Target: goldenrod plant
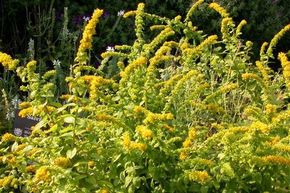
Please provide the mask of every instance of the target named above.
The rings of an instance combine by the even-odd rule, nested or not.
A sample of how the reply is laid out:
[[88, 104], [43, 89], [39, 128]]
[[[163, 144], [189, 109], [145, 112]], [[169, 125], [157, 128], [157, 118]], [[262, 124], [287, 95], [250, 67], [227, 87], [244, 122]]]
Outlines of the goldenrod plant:
[[[0, 148], [0, 191], [41, 192], [157, 192], [288, 192], [290, 177], [290, 145], [289, 130], [290, 112], [288, 103], [289, 91], [288, 57], [283, 53], [278, 54], [284, 71], [280, 74], [275, 72], [268, 67], [271, 51], [279, 39], [276, 35], [269, 45], [263, 43], [260, 60], [253, 64], [250, 55], [253, 43], [240, 38], [245, 20], [236, 25], [225, 9], [215, 3], [207, 4], [200, 0], [189, 11], [185, 18], [178, 16], [172, 19], [146, 13], [144, 3], [139, 4], [137, 10], [125, 13], [123, 17], [135, 17], [135, 26], [136, 40], [133, 45], [121, 45], [102, 54], [103, 60], [100, 68], [96, 69], [89, 65], [89, 52], [95, 25], [103, 12], [97, 9], [85, 29], [77, 56], [70, 75], [65, 79], [70, 91], [58, 98], [53, 94], [56, 89], [54, 85], [55, 71], [48, 71], [42, 77], [37, 71], [37, 61], [31, 61], [24, 67], [17, 68], [17, 73], [24, 83], [21, 89], [29, 93], [28, 101], [20, 104], [20, 116], [37, 116], [42, 120], [32, 128], [31, 137], [23, 138], [7, 133], [1, 137]], [[222, 16], [221, 37], [213, 34], [208, 35], [196, 27], [189, 17], [201, 5], [207, 5]], [[111, 77], [105, 75], [101, 70], [112, 61], [119, 67], [118, 75]], [[160, 32], [150, 41], [145, 41], [143, 37], [147, 27]], [[286, 28], [277, 34], [284, 34]]]

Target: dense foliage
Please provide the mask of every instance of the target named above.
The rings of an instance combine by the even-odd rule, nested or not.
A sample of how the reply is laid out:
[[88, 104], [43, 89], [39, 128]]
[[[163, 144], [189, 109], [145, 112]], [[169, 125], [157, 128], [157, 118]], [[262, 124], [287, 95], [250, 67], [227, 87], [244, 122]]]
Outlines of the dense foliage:
[[[290, 83], [289, 62], [285, 53], [278, 53], [283, 69], [283, 74], [276, 73], [268, 67], [269, 59], [275, 57], [273, 50], [286, 32], [290, 30], [290, 24], [275, 35], [269, 44], [263, 43], [260, 52], [260, 59], [253, 64], [249, 53], [253, 46], [252, 42], [241, 39], [241, 31], [247, 22], [243, 19], [237, 26], [226, 10], [215, 3], [208, 4], [200, 0], [189, 9], [185, 17], [177, 16], [171, 19], [144, 12], [144, 4], [139, 4], [137, 10], [125, 13], [123, 17], [135, 17], [135, 31], [136, 39], [132, 45], [115, 46], [101, 55], [102, 59], [100, 68], [92, 67], [89, 58], [93, 47], [92, 36], [96, 33], [95, 28], [104, 11], [96, 9], [84, 30], [70, 73], [65, 79], [68, 88], [68, 92], [58, 97], [56, 83], [58, 75], [57, 69], [40, 74], [36, 60], [31, 60], [27, 65], [16, 68], [18, 62], [5, 53], [0, 52], [0, 62], [6, 69], [15, 70], [23, 83], [22, 90], [29, 93], [27, 101], [20, 104], [20, 116], [38, 116], [42, 119], [32, 130], [32, 136], [25, 138], [17, 137], [8, 133], [2, 135], [0, 145], [0, 191], [45, 192], [182, 192], [283, 192], [289, 191], [290, 171], [289, 107], [288, 102]], [[220, 37], [216, 35], [208, 35], [197, 29], [191, 19], [192, 14], [201, 6], [205, 6], [222, 16]], [[151, 29], [156, 36], [148, 40], [144, 38]], [[108, 66], [119, 68], [108, 75]]]

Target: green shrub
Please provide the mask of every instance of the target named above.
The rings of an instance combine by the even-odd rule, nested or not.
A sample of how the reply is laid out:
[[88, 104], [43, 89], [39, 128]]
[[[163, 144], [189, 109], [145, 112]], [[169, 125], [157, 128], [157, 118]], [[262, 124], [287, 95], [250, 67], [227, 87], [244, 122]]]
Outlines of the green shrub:
[[[222, 36], [207, 35], [195, 27], [189, 19], [198, 6], [208, 5], [201, 0], [193, 5], [185, 17], [178, 16], [171, 19], [144, 12], [144, 4], [139, 4], [136, 11], [127, 12], [124, 17], [134, 16], [136, 39], [132, 45], [114, 46], [115, 51], [110, 50], [102, 54], [103, 59], [100, 68], [96, 69], [91, 66], [89, 60], [89, 52], [92, 48], [92, 35], [96, 33], [94, 29], [103, 11], [97, 9], [85, 28], [71, 73], [66, 79], [69, 90], [66, 94], [58, 98], [54, 95], [56, 88], [54, 83], [56, 71], [48, 71], [42, 77], [37, 71], [37, 61], [31, 61], [24, 67], [18, 67], [17, 72], [24, 83], [21, 89], [29, 93], [28, 101], [21, 103], [19, 116], [38, 116], [42, 119], [32, 130], [32, 135], [26, 139], [7, 134], [2, 136], [0, 144], [0, 185], [2, 192], [17, 189], [23, 192], [189, 192], [287, 192], [289, 188], [290, 165], [289, 148], [289, 111], [287, 99], [290, 87], [289, 62], [284, 52], [279, 54], [283, 69], [283, 74], [275, 73], [267, 66], [279, 39], [290, 29], [289, 24], [276, 35], [268, 46], [263, 43], [260, 60], [253, 65], [249, 56], [253, 43], [240, 38], [242, 28], [247, 22], [236, 25], [225, 10], [215, 3], [209, 5], [223, 17], [221, 28]], [[109, 64], [115, 64], [120, 71], [110, 77], [102, 71]], [[150, 41], [144, 39], [147, 26], [160, 32]]]

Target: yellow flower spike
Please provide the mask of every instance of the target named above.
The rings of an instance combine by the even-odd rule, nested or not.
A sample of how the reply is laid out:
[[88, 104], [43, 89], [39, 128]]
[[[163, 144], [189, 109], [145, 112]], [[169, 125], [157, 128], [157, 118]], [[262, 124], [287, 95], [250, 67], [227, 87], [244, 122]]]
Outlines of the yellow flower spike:
[[216, 3], [211, 3], [210, 2], [209, 7], [213, 9], [217, 12], [224, 18], [230, 17], [229, 16], [229, 15], [225, 9], [218, 4]]
[[290, 153], [290, 145], [286, 144], [278, 144], [280, 143], [276, 144], [273, 146], [272, 147], [273, 149], [288, 153]]
[[26, 66], [27, 66], [29, 72], [35, 71], [37, 63], [37, 61], [33, 60], [29, 62], [28, 62]]
[[203, 0], [199, 0], [193, 4], [187, 13], [186, 17], [184, 21], [186, 22], [190, 20], [190, 18], [199, 5], [200, 5], [205, 1]]
[[110, 193], [110, 192], [107, 188], [103, 188], [98, 192], [101, 193]]
[[209, 181], [210, 179], [211, 181], [211, 178], [209, 174], [208, 175], [207, 171], [193, 171], [188, 173], [189, 180], [198, 182], [199, 183], [203, 184]]
[[65, 168], [69, 167], [71, 163], [69, 159], [65, 157], [59, 157], [57, 158], [53, 161], [54, 165], [64, 168]]
[[290, 159], [286, 158], [282, 156], [276, 155], [267, 155], [269, 156], [265, 156], [261, 158], [268, 163], [273, 164], [283, 165], [290, 166]]
[[2, 137], [1, 141], [2, 140], [4, 142], [12, 142], [16, 140], [16, 136], [14, 136], [14, 135], [9, 133], [5, 133]]
[[130, 63], [124, 70], [125, 71], [120, 72], [120, 77], [121, 75], [122, 79], [127, 79], [134, 70], [139, 67], [146, 66], [147, 62], [147, 59], [144, 57], [139, 57], [139, 58]]
[[194, 48], [188, 48], [184, 50], [185, 53], [189, 55], [200, 54], [201, 52], [206, 46], [216, 43], [216, 42], [218, 38], [218, 36], [216, 35], [212, 35], [208, 37], [204, 40], [204, 41]]
[[134, 16], [136, 15], [136, 11], [129, 11], [125, 13], [124, 13], [123, 17], [125, 18], [129, 17]]
[[229, 35], [229, 29], [228, 27], [233, 24], [232, 18], [226, 17], [227, 18], [223, 18], [221, 24], [221, 31], [223, 39], [227, 39], [225, 38], [229, 37], [230, 33]]
[[125, 134], [124, 132], [122, 139], [123, 137], [123, 145], [125, 149], [129, 150], [131, 145], [131, 141], [130, 136], [128, 132], [126, 132]]
[[135, 150], [135, 149], [143, 152], [146, 151], [147, 147], [147, 145], [142, 143], [132, 142], [131, 141], [130, 148], [131, 149]]
[[266, 47], [270, 44], [268, 42], [264, 42], [261, 47], [260, 50], [260, 56], [263, 56], [265, 54], [266, 50]]
[[236, 32], [236, 36], [239, 36], [241, 33], [242, 28], [247, 24], [247, 21], [246, 20], [242, 20], [238, 26], [237, 27]]
[[179, 158], [182, 162], [183, 161], [188, 158], [189, 155], [187, 151], [186, 150], [182, 150], [179, 156]]
[[5, 68], [9, 70], [15, 70], [19, 62], [19, 60], [18, 59], [14, 59], [9, 55], [5, 53], [1, 52], [0, 53], [0, 62], [3, 66]]
[[187, 148], [191, 147], [192, 143], [191, 139], [187, 138], [186, 138], [182, 145], [183, 145], [184, 148]]
[[188, 133], [188, 137], [190, 140], [194, 140], [196, 138], [197, 134], [196, 133], [196, 129], [194, 128], [190, 128], [189, 132]]
[[38, 169], [37, 170], [35, 175], [33, 179], [36, 183], [43, 182], [47, 182], [50, 178], [50, 174], [49, 170], [47, 166], [43, 166]]
[[169, 131], [169, 132], [173, 132], [174, 131], [174, 127], [172, 127], [166, 124], [165, 124], [161, 127], [163, 128]]
[[223, 86], [219, 89], [221, 93], [226, 93], [232, 90], [234, 90], [238, 88], [238, 84], [234, 83], [230, 83], [228, 84]]
[[242, 79], [245, 80], [253, 79], [258, 81], [261, 82], [262, 82], [261, 76], [260, 78], [257, 74], [251, 73], [245, 73], [243, 74], [242, 75]]
[[268, 133], [270, 130], [270, 126], [266, 124], [259, 121], [255, 121], [257, 122], [254, 122], [250, 125], [251, 129], [257, 129], [264, 133]]
[[157, 30], [163, 30], [167, 27], [164, 25], [152, 25], [154, 26], [150, 26], [150, 30], [152, 31]]
[[0, 187], [1, 187], [5, 188], [9, 186], [13, 179], [13, 176], [7, 176], [2, 179], [0, 179]]
[[290, 61], [288, 61], [288, 59], [286, 55], [286, 54], [281, 52], [281, 53], [278, 54], [278, 57], [281, 62], [281, 63], [283, 70], [283, 75], [285, 79], [286, 85], [288, 88], [289, 90], [290, 88]]
[[290, 24], [287, 25], [274, 36], [270, 43], [266, 53], [270, 56], [273, 56], [273, 48], [276, 47], [276, 46], [278, 42], [285, 34], [287, 32], [290, 30]]
[[266, 104], [265, 109], [266, 114], [269, 114], [267, 115], [271, 114], [276, 113], [277, 109], [277, 105], [270, 104]]
[[97, 9], [96, 9], [93, 14], [87, 25], [86, 25], [82, 35], [82, 39], [81, 39], [77, 54], [75, 61], [81, 64], [83, 64], [87, 61], [86, 52], [88, 50], [92, 48], [92, 39], [94, 34], [95, 36], [96, 31], [95, 29], [97, 24], [99, 21], [99, 19], [103, 13], [103, 10]]
[[268, 87], [269, 83], [269, 71], [268, 73], [269, 69], [268, 68], [264, 66], [264, 64], [260, 61], [256, 61], [256, 65], [261, 73], [263, 78], [263, 80], [266, 86], [267, 85]]
[[136, 129], [137, 133], [141, 135], [143, 138], [150, 139], [153, 137], [153, 132], [145, 126], [144, 125], [140, 125], [136, 127]]
[[31, 103], [29, 102], [22, 102], [19, 104], [19, 108], [22, 109], [28, 108], [31, 107]]
[[32, 116], [34, 111], [33, 108], [34, 107], [28, 107], [28, 108], [20, 110], [18, 115], [21, 117], [23, 117]]
[[30, 165], [25, 168], [26, 172], [31, 173], [35, 173], [36, 169], [37, 168], [33, 165]]

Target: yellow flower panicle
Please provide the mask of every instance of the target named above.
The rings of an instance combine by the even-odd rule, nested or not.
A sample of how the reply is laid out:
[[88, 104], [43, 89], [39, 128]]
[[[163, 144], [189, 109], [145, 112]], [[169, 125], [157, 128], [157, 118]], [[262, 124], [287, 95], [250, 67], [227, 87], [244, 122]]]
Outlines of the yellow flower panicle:
[[17, 59], [11, 59], [13, 58], [9, 55], [5, 53], [1, 52], [0, 53], [0, 64], [1, 62], [4, 67], [5, 68], [9, 70], [15, 70], [19, 62], [19, 60]]
[[290, 153], [290, 145], [284, 144], [283, 144], [277, 143], [279, 144], [275, 144], [275, 145], [271, 147], [274, 149], [284, 152]]
[[98, 192], [101, 193], [110, 193], [110, 192], [107, 188], [103, 188]]
[[163, 128], [169, 131], [169, 132], [173, 132], [174, 131], [174, 127], [167, 125], [169, 124], [165, 124], [161, 127]]
[[267, 50], [267, 54], [270, 56], [273, 56], [273, 48], [277, 45], [278, 41], [285, 35], [286, 31], [287, 33], [290, 29], [290, 24], [287, 25], [281, 30], [277, 33], [271, 41]]
[[266, 104], [265, 106], [265, 110], [266, 114], [269, 114], [267, 115], [272, 114], [277, 112], [277, 105], [270, 104]]
[[261, 158], [268, 163], [273, 164], [283, 165], [290, 166], [290, 159], [286, 158], [282, 156], [276, 155], [267, 155], [269, 156], [265, 156]]
[[123, 16], [125, 18], [129, 17], [134, 16], [136, 15], [136, 11], [130, 11], [126, 12]]
[[192, 143], [191, 139], [187, 138], [186, 138], [182, 145], [183, 145], [184, 148], [189, 148], [192, 144]]
[[163, 121], [170, 120], [174, 119], [174, 118], [173, 114], [169, 113], [163, 114], [152, 113], [148, 113], [148, 115], [147, 115], [145, 120], [144, 121], [145, 124], [152, 123], [154, 123], [158, 121]]
[[136, 127], [136, 129], [137, 133], [141, 135], [143, 138], [150, 139], [153, 137], [153, 132], [145, 126], [144, 125], [140, 125]]
[[202, 42], [197, 46], [193, 48], [188, 48], [184, 50], [184, 53], [187, 54], [192, 55], [196, 54], [200, 54], [203, 49], [209, 45], [216, 43], [216, 42], [218, 38], [218, 36], [216, 35], [212, 35], [208, 37]]
[[38, 168], [34, 177], [34, 181], [37, 183], [45, 182], [49, 182], [48, 181], [50, 178], [50, 174], [49, 170], [47, 166], [43, 166], [39, 168], [39, 170]]
[[207, 171], [193, 171], [188, 173], [189, 180], [197, 182], [203, 184], [211, 180], [211, 178], [209, 174], [208, 175]]
[[31, 103], [29, 102], [22, 102], [19, 104], [19, 108], [22, 109], [28, 108], [31, 107]]
[[225, 9], [218, 4], [216, 3], [211, 3], [210, 2], [209, 7], [213, 9], [217, 12], [224, 18], [230, 17], [229, 16], [229, 15]]
[[243, 74], [242, 75], [242, 79], [245, 80], [253, 79], [258, 81], [261, 82], [262, 82], [261, 76], [260, 78], [257, 74], [251, 73], [245, 73]]
[[130, 150], [131, 140], [130, 136], [128, 132], [126, 132], [125, 134], [124, 132], [123, 139], [123, 146], [126, 147], [124, 148], [128, 150], [129, 148]]
[[262, 74], [263, 80], [266, 86], [270, 85], [269, 84], [269, 71], [268, 73], [269, 69], [268, 68], [264, 66], [264, 64], [260, 61], [256, 61], [256, 65], [261, 73]]
[[26, 172], [31, 173], [35, 173], [36, 171], [36, 167], [34, 165], [30, 165], [25, 168], [26, 170]]
[[126, 67], [124, 71], [120, 72], [120, 76], [124, 79], [127, 79], [133, 71], [137, 68], [144, 66], [146, 66], [147, 62], [147, 59], [144, 57], [139, 57], [139, 58], [135, 60]]
[[236, 34], [238, 37], [241, 33], [242, 28], [247, 24], [247, 21], [246, 20], [242, 20], [238, 26], [237, 25]]
[[13, 176], [7, 176], [2, 179], [0, 179], [0, 188], [4, 188], [10, 186], [11, 183], [13, 179]]
[[87, 50], [92, 48], [92, 38], [94, 34], [95, 36], [96, 31], [95, 29], [97, 24], [99, 21], [99, 19], [103, 13], [103, 10], [97, 9], [96, 9], [93, 14], [91, 18], [85, 28], [80, 43], [77, 54], [76, 61], [80, 63], [85, 63], [87, 59], [85, 53]]
[[272, 118], [272, 124], [279, 124], [283, 123], [283, 121], [290, 119], [290, 110], [288, 110], [284, 112], [281, 112], [276, 116]]
[[257, 122], [253, 122], [250, 127], [252, 128], [250, 129], [257, 129], [263, 132], [264, 133], [266, 133], [270, 131], [270, 126], [266, 124], [259, 121], [255, 121]]
[[260, 50], [260, 56], [263, 57], [261, 56], [265, 55], [266, 51], [266, 47], [270, 44], [268, 42], [264, 42], [261, 47]]
[[131, 141], [130, 136], [128, 132], [126, 132], [125, 134], [124, 132], [123, 139], [123, 145], [125, 149], [129, 151], [132, 150], [139, 150], [143, 152], [146, 151], [147, 147], [147, 145], [142, 143], [138, 143], [133, 141]]
[[221, 28], [222, 38], [225, 39], [230, 36], [229, 31], [229, 26], [232, 26], [233, 25], [233, 21], [232, 18], [226, 17], [227, 18], [223, 18], [221, 24]]
[[185, 22], [189, 20], [190, 20], [190, 18], [199, 5], [200, 5], [205, 1], [203, 0], [199, 0], [193, 4], [187, 13], [185, 20]]
[[57, 158], [53, 161], [54, 165], [64, 168], [65, 168], [69, 167], [71, 163], [69, 159], [65, 157], [59, 157]]
[[18, 115], [21, 117], [25, 117], [33, 115], [34, 109], [33, 111], [33, 107], [30, 107], [20, 110]]
[[14, 135], [9, 133], [5, 133], [2, 137], [2, 141], [5, 142], [15, 141], [16, 140], [16, 136], [14, 136]]
[[283, 70], [283, 75], [285, 79], [286, 85], [288, 88], [289, 90], [290, 88], [290, 61], [288, 61], [288, 59], [285, 53], [280, 52], [278, 55], [278, 57], [281, 62], [281, 63]]
[[106, 79], [100, 76], [87, 75], [80, 78], [85, 81], [85, 82], [89, 84], [89, 90], [90, 98], [92, 99], [96, 99], [98, 97], [99, 89], [102, 86], [106, 85], [110, 85], [114, 83], [114, 81], [110, 79]]
[[179, 158], [182, 162], [183, 161], [188, 158], [189, 154], [187, 150], [182, 150], [179, 156]]

